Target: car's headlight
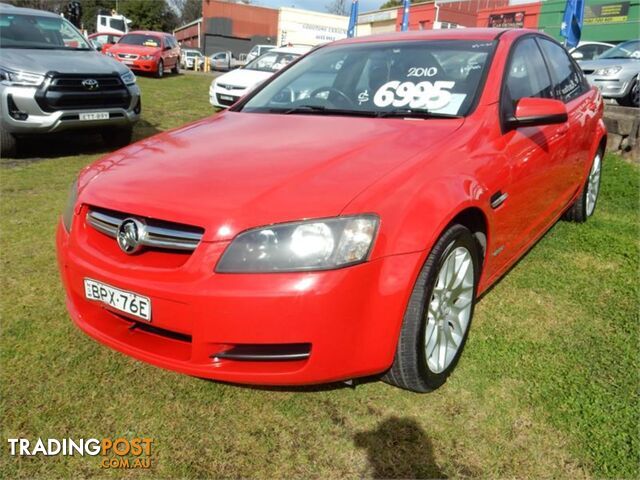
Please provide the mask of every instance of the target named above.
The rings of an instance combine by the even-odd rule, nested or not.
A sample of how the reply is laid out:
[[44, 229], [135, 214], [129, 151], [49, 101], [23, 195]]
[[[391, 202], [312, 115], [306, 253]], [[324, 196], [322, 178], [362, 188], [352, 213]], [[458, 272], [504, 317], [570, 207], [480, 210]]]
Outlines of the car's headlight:
[[63, 224], [67, 232], [70, 233], [74, 214], [75, 207], [78, 197], [78, 183], [76, 179], [71, 186], [68, 197], [66, 205], [62, 215]]
[[39, 87], [44, 82], [45, 76], [40, 74], [30, 73], [22, 71], [15, 71], [0, 67], [0, 82], [5, 85], [16, 86], [28, 86]]
[[143, 55], [139, 57], [141, 58], [139, 59], [144, 60], [152, 60], [156, 57], [153, 55]]
[[238, 235], [227, 248], [217, 265], [216, 272], [223, 273], [253, 273], [322, 270], [338, 268], [366, 261], [372, 246], [379, 222], [378, 217], [374, 215], [358, 215], [360, 216], [340, 217], [279, 224], [250, 230]]
[[594, 73], [595, 75], [606, 76], [612, 76], [616, 74], [622, 70], [622, 66], [611, 66], [613, 67], [608, 67], [597, 69], [596, 69]]
[[130, 71], [127, 72], [120, 75], [120, 76], [122, 80], [125, 85], [132, 85], [136, 83], [136, 77], [134, 73]]

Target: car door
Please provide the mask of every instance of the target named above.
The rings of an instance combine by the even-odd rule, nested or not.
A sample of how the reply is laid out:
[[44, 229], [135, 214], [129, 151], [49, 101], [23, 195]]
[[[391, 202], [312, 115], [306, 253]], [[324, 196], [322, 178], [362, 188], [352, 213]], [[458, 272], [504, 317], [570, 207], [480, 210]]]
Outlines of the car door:
[[578, 189], [582, 180], [585, 162], [589, 160], [593, 128], [596, 121], [597, 105], [597, 93], [590, 88], [580, 69], [570, 57], [564, 48], [558, 44], [548, 39], [539, 37], [537, 41], [547, 62], [554, 85], [553, 93], [555, 98], [565, 103], [568, 115], [568, 124], [569, 128], [565, 135], [570, 146], [565, 157], [558, 159], [558, 174], [555, 180], [561, 193], [558, 199], [557, 209], [562, 209]]
[[521, 98], [553, 98], [552, 82], [546, 63], [533, 35], [529, 35], [518, 40], [512, 47], [503, 80], [500, 105], [503, 153], [509, 164], [510, 177], [505, 179], [502, 187], [491, 192], [491, 205], [494, 210], [494, 223], [496, 227], [494, 256], [500, 254], [501, 260], [496, 259], [496, 266], [509, 261], [550, 222], [551, 211], [560, 193], [555, 177], [561, 172], [562, 159], [566, 156], [568, 148], [566, 133], [567, 124], [556, 124], [509, 129], [505, 126], [506, 120], [514, 116], [517, 103]]

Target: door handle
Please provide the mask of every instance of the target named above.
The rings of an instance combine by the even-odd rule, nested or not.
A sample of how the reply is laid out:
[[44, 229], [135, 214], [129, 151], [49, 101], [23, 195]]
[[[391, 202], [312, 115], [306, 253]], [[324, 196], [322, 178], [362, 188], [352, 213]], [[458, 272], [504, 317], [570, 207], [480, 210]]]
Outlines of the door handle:
[[508, 194], [501, 191], [498, 191], [491, 196], [490, 201], [490, 205], [492, 209], [496, 209], [506, 201], [508, 197]]

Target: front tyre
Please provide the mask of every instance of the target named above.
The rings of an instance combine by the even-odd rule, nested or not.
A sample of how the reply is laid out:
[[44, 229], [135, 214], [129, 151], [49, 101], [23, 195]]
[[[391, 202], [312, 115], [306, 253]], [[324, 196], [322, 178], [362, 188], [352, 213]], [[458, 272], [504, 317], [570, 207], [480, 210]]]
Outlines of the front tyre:
[[156, 77], [159, 78], [163, 77], [164, 73], [164, 65], [163, 60], [159, 60], [158, 64], [157, 65]]
[[478, 246], [470, 231], [462, 225], [453, 225], [437, 241], [417, 279], [405, 313], [393, 364], [388, 372], [384, 375], [383, 380], [398, 387], [417, 392], [429, 392], [443, 385], [455, 367], [464, 348], [473, 315], [481, 264]]
[[6, 131], [0, 126], [0, 157], [5, 158], [9, 158], [17, 156], [17, 138], [11, 133]]
[[564, 220], [580, 223], [586, 222], [588, 218], [592, 216], [596, 207], [600, 189], [600, 185], [602, 164], [602, 152], [599, 151], [594, 158], [587, 180], [577, 199], [567, 211], [564, 216]]
[[180, 62], [176, 62], [172, 70], [172, 73], [177, 75], [180, 74]]
[[637, 76], [633, 82], [629, 92], [626, 96], [620, 99], [617, 99], [618, 103], [623, 106], [634, 107], [640, 107], [640, 76]]

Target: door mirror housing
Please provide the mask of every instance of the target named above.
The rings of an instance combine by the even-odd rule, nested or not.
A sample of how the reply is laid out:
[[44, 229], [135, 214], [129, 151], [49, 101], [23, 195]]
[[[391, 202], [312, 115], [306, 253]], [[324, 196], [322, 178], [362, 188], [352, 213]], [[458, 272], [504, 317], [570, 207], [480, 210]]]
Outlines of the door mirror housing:
[[517, 103], [514, 116], [507, 119], [506, 123], [509, 129], [515, 129], [525, 127], [565, 123], [568, 120], [568, 116], [565, 104], [559, 100], [542, 98], [522, 98]]
[[582, 53], [578, 51], [575, 51], [571, 53], [571, 55], [574, 59], [579, 60], [583, 59], [584, 57], [583, 53]]

